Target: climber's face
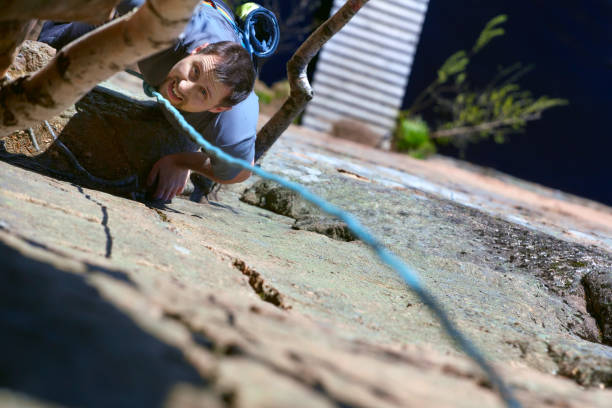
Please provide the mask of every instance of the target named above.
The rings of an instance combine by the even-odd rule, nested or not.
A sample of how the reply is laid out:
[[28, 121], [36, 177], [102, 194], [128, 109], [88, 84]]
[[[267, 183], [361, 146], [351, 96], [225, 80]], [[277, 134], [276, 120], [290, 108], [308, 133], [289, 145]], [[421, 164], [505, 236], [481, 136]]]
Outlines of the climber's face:
[[219, 105], [231, 93], [231, 89], [216, 79], [215, 70], [218, 56], [209, 54], [200, 54], [196, 52], [208, 44], [204, 44], [196, 49], [188, 56], [177, 62], [170, 70], [167, 77], [159, 88], [159, 92], [175, 107], [186, 112], [202, 112], [206, 111], [217, 113], [230, 109]]

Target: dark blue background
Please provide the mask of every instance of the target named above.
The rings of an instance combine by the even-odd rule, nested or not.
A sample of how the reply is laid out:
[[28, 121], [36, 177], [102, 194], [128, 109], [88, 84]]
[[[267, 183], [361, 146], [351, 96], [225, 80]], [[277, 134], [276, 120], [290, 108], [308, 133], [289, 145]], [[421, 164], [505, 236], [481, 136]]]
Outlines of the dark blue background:
[[[404, 108], [426, 86], [434, 80], [437, 70], [446, 58], [459, 49], [469, 49], [488, 20], [499, 14], [508, 14], [509, 20], [504, 25], [507, 34], [493, 41], [471, 62], [469, 76], [472, 83], [486, 83], [496, 74], [499, 65], [507, 66], [517, 62], [535, 66], [520, 82], [523, 88], [531, 90], [534, 94], [569, 99], [570, 106], [553, 108], [543, 114], [543, 118], [527, 125], [526, 133], [511, 135], [505, 144], [497, 144], [491, 141], [470, 145], [464, 154], [466, 160], [502, 171], [515, 176], [612, 205], [612, 134], [608, 125], [612, 112], [612, 0], [462, 0], [430, 0], [429, 6], [404, 102]], [[267, 83], [286, 78], [285, 65], [293, 50], [275, 57], [264, 65], [261, 77]], [[329, 16], [332, 0], [324, 0], [318, 18]], [[288, 12], [298, 0], [282, 1], [283, 13]], [[450, 146], [439, 150], [444, 154], [457, 156], [458, 152]]]
[[[320, 6], [309, 15], [300, 20], [298, 26], [305, 29], [300, 37], [287, 38], [288, 48], [280, 50], [265, 62], [261, 70], [259, 78], [267, 84], [271, 86], [274, 82], [287, 79], [286, 64], [297, 49], [310, 33], [318, 25], [329, 18], [333, 4], [333, 0], [320, 0]], [[292, 13], [299, 4], [301, 0], [284, 0], [276, 2], [272, 2], [268, 0], [259, 1], [260, 4], [273, 10], [281, 23], [281, 30], [283, 28], [282, 24]], [[309, 74], [312, 80], [312, 73], [316, 65], [317, 57], [315, 57], [308, 68]], [[274, 3], [279, 6], [281, 10], [275, 10], [270, 7]], [[281, 36], [284, 43], [287, 36], [285, 32], [281, 31]]]
[[[612, 0], [545, 1], [541, 0], [475, 0], [453, 1], [431, 0], [405, 98], [405, 107], [428, 84], [434, 80], [437, 69], [448, 56], [459, 49], [470, 49], [487, 20], [499, 14], [507, 14], [506, 35], [493, 41], [473, 62], [469, 77], [475, 82], [480, 81], [484, 83], [496, 73], [498, 65], [509, 65], [518, 61], [535, 66], [521, 81], [521, 85], [535, 94], [568, 99], [571, 105], [554, 108], [544, 113], [542, 119], [529, 124], [525, 133], [512, 135], [507, 143], [484, 142], [470, 145], [465, 154], [465, 160], [494, 168], [515, 176], [612, 205], [612, 135], [609, 124], [612, 113]], [[446, 148], [440, 151], [445, 154], [457, 155], [456, 149]]]

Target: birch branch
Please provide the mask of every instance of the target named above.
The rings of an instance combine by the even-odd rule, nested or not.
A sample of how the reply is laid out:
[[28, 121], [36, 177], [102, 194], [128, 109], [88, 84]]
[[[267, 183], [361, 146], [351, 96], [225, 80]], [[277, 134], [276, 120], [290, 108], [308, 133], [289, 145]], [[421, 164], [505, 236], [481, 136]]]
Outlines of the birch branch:
[[2, 10], [0, 17], [0, 21], [7, 20], [28, 20], [33, 19], [63, 21], [81, 21], [93, 24], [100, 24], [107, 20], [111, 12], [120, 0], [57, 0], [53, 1], [45, 0], [0, 0], [0, 10]]
[[96, 85], [127, 66], [172, 45], [189, 20], [193, 10], [200, 0], [148, 0], [140, 8], [91, 32], [69, 44], [58, 52], [51, 62], [32, 75], [20, 78], [2, 85], [0, 89], [0, 137], [5, 136], [15, 131], [33, 126], [60, 113], [79, 99]]
[[369, 0], [348, 0], [335, 14], [315, 30], [298, 49], [287, 64], [287, 73], [290, 86], [290, 96], [282, 106], [257, 134], [255, 153], [256, 160], [259, 160], [289, 126], [296, 117], [302, 112], [306, 105], [313, 98], [313, 92], [307, 77], [307, 66], [325, 43], [335, 34], [363, 7]]

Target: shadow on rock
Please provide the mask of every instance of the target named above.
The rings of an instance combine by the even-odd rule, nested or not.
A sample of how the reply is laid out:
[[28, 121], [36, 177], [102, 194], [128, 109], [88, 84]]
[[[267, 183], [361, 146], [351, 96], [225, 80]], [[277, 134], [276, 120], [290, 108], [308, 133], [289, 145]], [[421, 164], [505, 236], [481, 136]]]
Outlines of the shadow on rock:
[[120, 310], [100, 296], [99, 292], [79, 276], [27, 257], [10, 247], [0, 243], [0, 254], [4, 263], [0, 279], [0, 346], [3, 352], [0, 356], [0, 386], [44, 400], [70, 406], [105, 407], [154, 407], [163, 406], [167, 397], [174, 387], [180, 383], [189, 383], [198, 386], [206, 385], [198, 373], [185, 359], [181, 351], [164, 343], [142, 330]]

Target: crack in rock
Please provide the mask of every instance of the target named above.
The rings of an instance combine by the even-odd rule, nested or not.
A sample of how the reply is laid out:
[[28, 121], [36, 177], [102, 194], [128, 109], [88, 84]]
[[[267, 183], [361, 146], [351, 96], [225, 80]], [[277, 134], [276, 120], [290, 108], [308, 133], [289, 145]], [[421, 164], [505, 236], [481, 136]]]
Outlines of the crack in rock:
[[161, 221], [165, 223], [169, 223], [171, 222], [169, 218], [164, 212], [159, 209], [155, 208], [153, 208], [153, 209], [159, 217]]
[[612, 271], [598, 270], [600, 271], [591, 271], [584, 275], [581, 281], [584, 287], [585, 294], [588, 312], [594, 317], [597, 322], [602, 335], [602, 342], [612, 347]]
[[[368, 389], [375, 398], [396, 403], [398, 402], [392, 394], [376, 386], [371, 386], [357, 377], [340, 371], [332, 363], [328, 363], [323, 360], [304, 363], [300, 363], [301, 358], [290, 358], [295, 363], [299, 363], [295, 367], [289, 368], [277, 363], [273, 360], [248, 350], [248, 348], [233, 341], [226, 342], [217, 340], [200, 324], [195, 324], [181, 312], [173, 311], [166, 311], [163, 316], [181, 325], [191, 333], [193, 341], [207, 351], [216, 354], [219, 359], [240, 357], [281, 376], [292, 380], [303, 387], [321, 396], [334, 407], [343, 408], [348, 408], [356, 406], [352, 401], [348, 401], [347, 395], [339, 395], [326, 383], [325, 376], [314, 372], [310, 375], [305, 375], [304, 368], [305, 364], [313, 363], [322, 369], [329, 372], [346, 377], [346, 379]], [[240, 392], [239, 388], [226, 388], [216, 390], [227, 407], [233, 407]], [[213, 388], [219, 387], [219, 371], [210, 372], [206, 380], [210, 382]], [[297, 357], [298, 353], [292, 352], [291, 354]], [[214, 298], [208, 299], [214, 303]]]
[[291, 309], [291, 306], [286, 304], [283, 295], [275, 288], [266, 283], [260, 273], [246, 265], [244, 261], [238, 259], [234, 259], [233, 266], [249, 278], [249, 283], [257, 295], [263, 300], [285, 310]]
[[314, 232], [328, 236], [328, 237], [336, 240], [350, 242], [358, 239], [348, 227], [346, 223], [326, 216], [306, 215], [297, 219], [291, 228], [298, 230], [304, 230]]
[[104, 230], [106, 238], [105, 253], [105, 258], [110, 258], [112, 254], [113, 240], [108, 223], [109, 218], [108, 213], [108, 208], [104, 205], [98, 201], [91, 197], [91, 195], [85, 193], [82, 187], [77, 186], [78, 191], [87, 199], [99, 206], [103, 215], [102, 219], [101, 224]]
[[609, 369], [610, 362], [609, 358], [603, 358], [595, 356], [590, 356], [586, 358], [577, 351], [568, 348], [561, 344], [548, 344], [548, 354], [556, 364], [558, 368], [557, 374], [574, 380], [579, 384], [586, 386], [593, 386], [608, 387], [612, 386], [612, 373]]

